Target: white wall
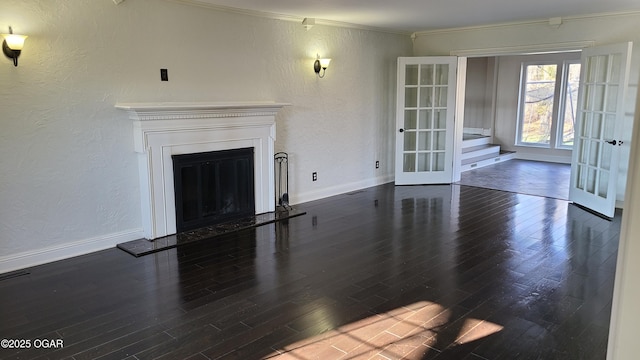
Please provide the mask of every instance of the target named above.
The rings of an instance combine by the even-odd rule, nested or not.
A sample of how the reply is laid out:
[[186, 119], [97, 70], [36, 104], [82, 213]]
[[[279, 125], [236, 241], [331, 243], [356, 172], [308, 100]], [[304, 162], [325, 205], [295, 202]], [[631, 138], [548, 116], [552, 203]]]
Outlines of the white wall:
[[[159, 0], [128, 0], [117, 6], [110, 0], [3, 0], [0, 4], [0, 32], [13, 25], [14, 32], [29, 35], [16, 69], [7, 58], [0, 57], [0, 152], [4, 155], [0, 161], [0, 272], [104, 248], [141, 236], [141, 219], [136, 154], [133, 150], [132, 125], [125, 113], [114, 108], [116, 102], [177, 101], [238, 101], [271, 100], [293, 104], [278, 115], [276, 150], [290, 152], [292, 202], [305, 201], [392, 180], [396, 57], [412, 55], [409, 36], [362, 30], [317, 26], [306, 32], [300, 23], [242, 15]], [[325, 78], [318, 79], [311, 68], [316, 54], [334, 58]], [[169, 82], [160, 82], [159, 68], [168, 68]], [[318, 182], [311, 182], [311, 172], [318, 171]], [[381, 161], [381, 169], [375, 170], [375, 160]]]
[[492, 129], [493, 122], [491, 109], [493, 96], [494, 66], [494, 62], [493, 58], [483, 57], [467, 59], [467, 73], [464, 111], [464, 128], [481, 129]]
[[[468, 28], [450, 29], [415, 33], [414, 55], [421, 56], [459, 54], [466, 55], [490, 55], [521, 54], [529, 50], [543, 51], [553, 49], [557, 50], [575, 48], [577, 44], [604, 45], [632, 41], [636, 45], [632, 57], [630, 82], [626, 98], [626, 114], [623, 134], [630, 136], [633, 123], [640, 70], [640, 32], [637, 27], [640, 22], [640, 12], [624, 13], [564, 18], [561, 27], [550, 26], [547, 21], [534, 21], [523, 23], [500, 24]], [[625, 144], [621, 150], [617, 200], [621, 203], [624, 199], [626, 180], [630, 155], [630, 138], [623, 139]]]
[[[640, 284], [636, 277], [640, 270], [640, 244], [637, 240], [640, 232], [640, 222], [634, 220], [640, 216], [640, 157], [632, 156], [629, 169], [629, 175], [625, 209], [623, 213], [617, 263], [608, 347], [607, 359], [614, 360], [636, 360], [640, 351], [640, 343], [637, 336], [638, 323], [640, 323]], [[635, 123], [633, 130], [635, 139], [640, 138], [640, 94], [638, 94], [638, 100], [636, 108]], [[632, 146], [632, 154], [640, 154], [640, 142], [636, 140]]]

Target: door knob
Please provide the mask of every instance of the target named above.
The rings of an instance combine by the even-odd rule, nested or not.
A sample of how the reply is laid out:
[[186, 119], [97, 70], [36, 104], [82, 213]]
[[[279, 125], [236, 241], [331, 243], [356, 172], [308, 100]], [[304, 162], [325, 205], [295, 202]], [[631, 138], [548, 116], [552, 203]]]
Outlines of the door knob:
[[616, 140], [613, 140], [609, 141], [605, 141], [608, 143], [615, 146], [616, 144], [617, 146], [617, 142]]
[[404, 129], [400, 128], [402, 129], [399, 129], [399, 131], [400, 133], [404, 132]]

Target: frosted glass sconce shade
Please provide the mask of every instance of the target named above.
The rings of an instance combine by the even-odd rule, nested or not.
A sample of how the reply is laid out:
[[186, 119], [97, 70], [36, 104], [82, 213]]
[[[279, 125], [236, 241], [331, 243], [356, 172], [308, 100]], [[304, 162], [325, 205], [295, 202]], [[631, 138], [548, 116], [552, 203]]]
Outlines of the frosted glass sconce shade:
[[22, 35], [14, 34], [11, 27], [9, 27], [9, 34], [1, 34], [4, 39], [2, 45], [3, 53], [9, 58], [13, 59], [14, 66], [19, 65], [17, 60], [24, 46], [24, 42], [27, 37], [26, 35]]
[[[314, 70], [316, 74], [317, 74], [319, 78], [323, 78], [325, 74], [326, 70], [329, 66], [331, 59], [329, 58], [322, 58], [322, 59], [318, 57], [314, 63]], [[322, 70], [322, 75], [321, 73]]]

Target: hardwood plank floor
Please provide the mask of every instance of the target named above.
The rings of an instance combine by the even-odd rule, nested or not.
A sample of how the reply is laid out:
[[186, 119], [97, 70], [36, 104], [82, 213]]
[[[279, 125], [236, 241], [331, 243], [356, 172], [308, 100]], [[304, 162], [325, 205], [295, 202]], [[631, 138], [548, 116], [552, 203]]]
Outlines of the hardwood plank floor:
[[[1, 359], [433, 359], [605, 359], [621, 215], [609, 222], [560, 200], [457, 185], [395, 187], [389, 184], [296, 206], [308, 215], [210, 240], [136, 258], [116, 248], [29, 269], [29, 274], [0, 280], [0, 338], [32, 340], [31, 349], [0, 349]], [[63, 348], [33, 348], [35, 339], [63, 339]]]

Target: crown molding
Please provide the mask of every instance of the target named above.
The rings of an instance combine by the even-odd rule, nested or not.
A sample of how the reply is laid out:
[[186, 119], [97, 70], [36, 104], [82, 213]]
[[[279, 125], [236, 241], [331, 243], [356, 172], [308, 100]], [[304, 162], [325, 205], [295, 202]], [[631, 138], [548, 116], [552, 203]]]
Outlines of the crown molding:
[[[220, 5], [212, 4], [204, 1], [196, 0], [167, 0], [175, 3], [206, 8], [217, 11], [244, 15], [269, 19], [293, 22], [301, 24], [304, 19], [305, 18], [291, 15], [253, 10], [243, 9]], [[315, 18], [315, 25], [322, 25], [334, 27], [361, 30], [372, 31], [400, 35], [411, 35], [412, 31], [405, 31], [387, 28], [377, 27], [337, 21]]]
[[[537, 19], [535, 20], [519, 21], [473, 26], [429, 30], [414, 32], [411, 37], [414, 37], [436, 35], [449, 33], [475, 31], [482, 30], [489, 30], [517, 26], [540, 25], [549, 25], [549, 19]], [[636, 11], [613, 12], [592, 14], [570, 16], [562, 17], [563, 24], [567, 22], [610, 17], [631, 16], [640, 16], [640, 10]]]
[[520, 55], [566, 52], [579, 51], [582, 49], [592, 47], [596, 45], [596, 42], [591, 40], [582, 41], [539, 44], [516, 46], [511, 46], [492, 48], [464, 49], [462, 50], [452, 50], [449, 55], [456, 56], [472, 57]]

